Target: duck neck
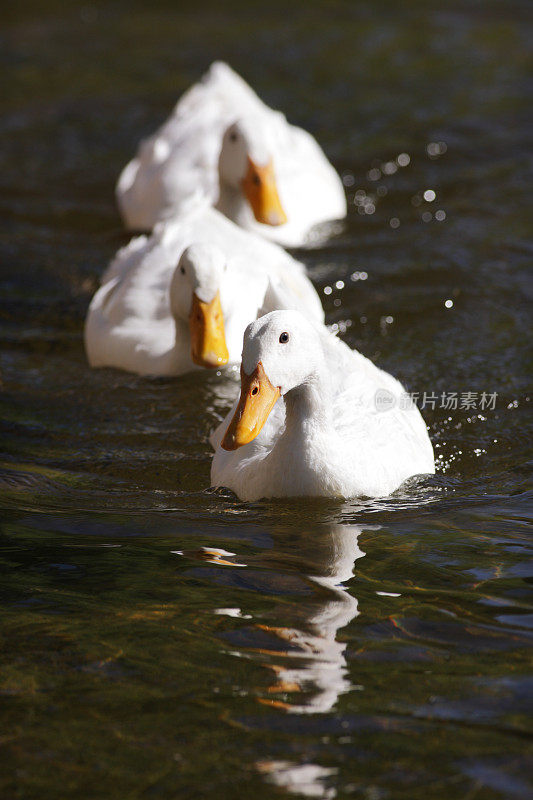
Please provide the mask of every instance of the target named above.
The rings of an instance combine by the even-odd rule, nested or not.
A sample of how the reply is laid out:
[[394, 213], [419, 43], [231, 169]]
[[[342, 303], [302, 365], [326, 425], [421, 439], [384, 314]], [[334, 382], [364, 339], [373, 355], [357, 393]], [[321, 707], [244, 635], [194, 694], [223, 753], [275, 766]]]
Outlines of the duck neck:
[[174, 313], [175, 333], [174, 356], [177, 365], [181, 368], [189, 367], [191, 362], [191, 354], [190, 333], [189, 322]]
[[188, 321], [183, 320], [179, 315], [173, 314], [175, 326], [176, 336], [176, 344], [179, 344], [185, 341], [188, 342], [190, 338], [190, 331]]
[[327, 382], [319, 372], [312, 374], [304, 383], [288, 392], [285, 396], [286, 416], [285, 436], [301, 438], [308, 442], [318, 434], [329, 431], [332, 425], [332, 409], [331, 394]]
[[219, 211], [238, 225], [242, 227], [248, 227], [251, 221], [251, 211], [240, 187], [235, 187], [231, 185], [219, 178], [219, 197], [215, 207]]

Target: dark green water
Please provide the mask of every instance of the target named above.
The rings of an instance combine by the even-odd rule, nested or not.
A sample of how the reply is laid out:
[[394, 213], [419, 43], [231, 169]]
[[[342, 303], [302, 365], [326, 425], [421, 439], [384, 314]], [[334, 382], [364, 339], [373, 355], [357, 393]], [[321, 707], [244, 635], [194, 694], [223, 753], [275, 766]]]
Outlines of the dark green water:
[[[21, 4], [1, 25], [3, 112], [0, 123], [1, 504], [2, 512], [0, 785], [2, 798], [267, 798], [271, 797], [480, 799], [529, 797], [532, 625], [529, 436], [531, 257], [530, 97], [527, 54], [531, 6], [525, 2], [308, 3], [297, 17], [276, 0], [261, 4]], [[178, 96], [216, 57], [227, 59], [265, 98], [315, 134], [345, 178], [351, 206], [347, 222], [326, 245], [301, 254], [322, 291], [329, 322], [341, 324], [344, 339], [403, 380], [411, 391], [437, 393], [436, 409], [424, 409], [440, 464], [437, 477], [381, 502], [238, 502], [230, 493], [209, 491], [209, 432], [237, 390], [230, 374], [151, 380], [87, 368], [80, 336], [86, 308], [108, 259], [125, 240], [112, 196], [116, 177], [141, 138], [163, 121]], [[440, 409], [441, 393], [477, 392], [476, 409]], [[407, 152], [411, 163], [390, 174], [370, 173]], [[497, 393], [495, 408], [479, 409], [480, 393]], [[429, 188], [437, 194], [432, 203], [420, 199]]]

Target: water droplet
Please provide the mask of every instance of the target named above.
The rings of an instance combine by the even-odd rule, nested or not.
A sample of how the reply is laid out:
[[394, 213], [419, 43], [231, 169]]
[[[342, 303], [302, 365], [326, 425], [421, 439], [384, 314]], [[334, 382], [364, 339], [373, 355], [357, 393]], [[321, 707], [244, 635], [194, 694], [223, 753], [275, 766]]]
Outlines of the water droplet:
[[431, 142], [426, 145], [426, 151], [429, 157], [434, 158], [444, 154], [447, 150], [447, 146], [445, 142], [441, 141], [437, 142]]
[[435, 219], [438, 221], [444, 221], [446, 218], [446, 214], [444, 210], [437, 210], [435, 214]]
[[424, 191], [423, 196], [425, 201], [429, 202], [433, 202], [436, 198], [436, 194], [434, 190], [432, 189], [428, 189]]
[[409, 154], [405, 153], [400, 153], [397, 157], [396, 161], [397, 161], [398, 166], [403, 167], [407, 166], [410, 162], [410, 158]]
[[381, 168], [384, 175], [391, 175], [395, 173], [398, 169], [398, 165], [393, 161], [391, 161], [384, 163]]
[[432, 213], [428, 211], [427, 211], [422, 214], [422, 221], [428, 223], [426, 222], [430, 222], [432, 218]]
[[380, 169], [377, 168], [373, 168], [368, 171], [367, 176], [370, 181], [377, 181], [381, 177], [381, 173]]
[[323, 290], [324, 294], [327, 295], [331, 295], [332, 291], [332, 287], [330, 286], [325, 286]]
[[365, 280], [367, 279], [369, 273], [357, 271], [353, 273], [352, 273], [350, 277], [352, 281]]
[[448, 299], [446, 300], [445, 300], [444, 304], [446, 308], [452, 308], [454, 304], [453, 301], [454, 300]]
[[345, 285], [344, 282], [345, 281], [339, 280], [335, 282], [335, 287], [339, 290], [343, 289]]
[[390, 219], [389, 224], [391, 228], [396, 229], [400, 226], [400, 220], [396, 217], [394, 217]]

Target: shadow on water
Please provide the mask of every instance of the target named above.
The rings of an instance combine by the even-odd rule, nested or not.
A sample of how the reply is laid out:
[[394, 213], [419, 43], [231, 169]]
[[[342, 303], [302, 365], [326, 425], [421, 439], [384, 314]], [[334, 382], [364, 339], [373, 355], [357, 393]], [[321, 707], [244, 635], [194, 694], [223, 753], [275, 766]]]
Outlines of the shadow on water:
[[[486, 800], [530, 797], [527, 769], [531, 706], [531, 562], [530, 275], [528, 78], [529, 6], [522, 2], [455, 3], [437, 8], [423, 3], [309, 3], [305, 13], [289, 21], [285, 6], [165, 4], [88, 3], [78, 8], [32, 2], [10, 11], [3, 31], [5, 94], [0, 131], [0, 205], [5, 225], [0, 232], [0, 395], [1, 601], [2, 796], [12, 798], [103, 797], [219, 798], [284, 796]], [[209, 432], [225, 415], [237, 391], [236, 373], [196, 374], [176, 379], [149, 379], [86, 367], [81, 337], [86, 307], [108, 260], [125, 241], [112, 197], [115, 179], [140, 140], [164, 120], [179, 94], [217, 57], [227, 58], [270, 103], [316, 134], [343, 177], [349, 204], [348, 219], [300, 252], [323, 299], [328, 322], [347, 341], [418, 393], [437, 456], [437, 475], [412, 482], [387, 499], [340, 502], [313, 500], [241, 502], [229, 492], [209, 489]]]

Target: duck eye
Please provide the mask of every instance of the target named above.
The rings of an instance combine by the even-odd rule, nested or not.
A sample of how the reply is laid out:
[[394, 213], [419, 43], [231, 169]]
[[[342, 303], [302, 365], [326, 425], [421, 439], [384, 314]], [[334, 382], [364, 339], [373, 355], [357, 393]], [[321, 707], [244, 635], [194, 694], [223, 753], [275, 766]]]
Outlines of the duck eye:
[[252, 179], [253, 184], [257, 186], [261, 185], [261, 181], [260, 177], [256, 174], [255, 173]]
[[279, 338], [279, 342], [285, 344], [283, 343], [287, 343], [289, 340], [289, 336], [288, 332], [282, 332]]
[[237, 141], [237, 135], [235, 132], [231, 132], [229, 136], [230, 141], [233, 142]]
[[181, 274], [185, 274], [185, 270], [184, 266], [181, 266], [180, 270]]

